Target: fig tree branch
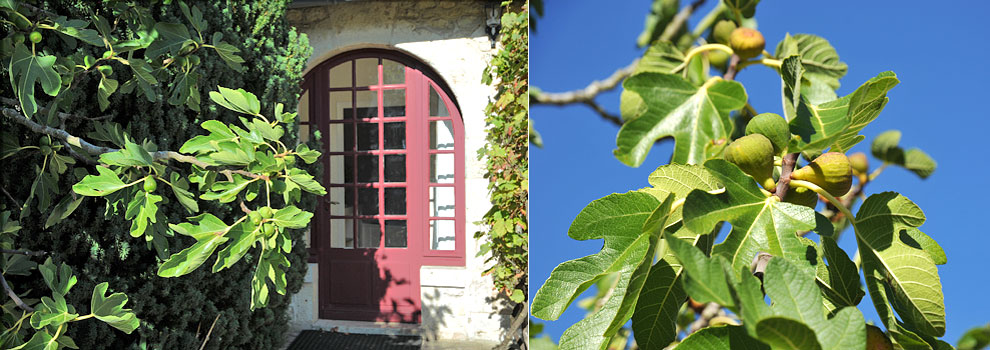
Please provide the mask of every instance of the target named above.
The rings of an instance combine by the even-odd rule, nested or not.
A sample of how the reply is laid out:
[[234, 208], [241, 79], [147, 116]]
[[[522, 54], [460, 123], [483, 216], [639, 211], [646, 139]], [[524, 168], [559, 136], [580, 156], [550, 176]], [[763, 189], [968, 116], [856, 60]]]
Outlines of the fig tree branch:
[[47, 252], [41, 251], [18, 250], [0, 249], [0, 253], [7, 254], [16, 254], [30, 256], [43, 256], [47, 254]]
[[28, 312], [33, 312], [34, 310], [33, 308], [23, 302], [18, 296], [9, 286], [3, 274], [0, 274], [0, 282], [7, 294], [15, 303], [19, 307], [24, 310]]
[[790, 176], [795, 167], [799, 153], [790, 153], [785, 155], [782, 159], [781, 171], [774, 194], [779, 198], [783, 200], [789, 188], [790, 180]]
[[[95, 145], [83, 139], [73, 135], [62, 129], [54, 128], [39, 124], [27, 118], [19, 111], [13, 108], [2, 107], [2, 111], [3, 115], [15, 122], [22, 125], [35, 132], [41, 134], [49, 135], [81, 149], [92, 155], [96, 155], [115, 152], [119, 151], [119, 149]], [[266, 177], [242, 170], [236, 170], [219, 168], [199, 160], [195, 157], [172, 151], [158, 151], [149, 153], [155, 161], [164, 161], [173, 160], [184, 163], [192, 164], [204, 169], [212, 170], [228, 174], [238, 174], [257, 179]]]

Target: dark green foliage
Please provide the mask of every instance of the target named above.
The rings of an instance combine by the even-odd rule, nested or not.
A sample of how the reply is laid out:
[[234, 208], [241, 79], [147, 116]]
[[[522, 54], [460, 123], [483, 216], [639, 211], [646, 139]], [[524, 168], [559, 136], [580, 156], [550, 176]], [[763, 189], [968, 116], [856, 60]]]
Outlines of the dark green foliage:
[[[136, 332], [126, 335], [101, 322], [81, 322], [72, 326], [69, 333], [81, 349], [181, 349], [198, 348], [216, 316], [221, 315], [211, 334], [207, 349], [272, 349], [281, 345], [288, 322], [287, 308], [290, 297], [272, 293], [267, 307], [251, 312], [251, 278], [257, 256], [250, 253], [239, 263], [216, 274], [205, 267], [179, 278], [162, 278], [155, 275], [161, 260], [154, 248], [128, 234], [130, 223], [121, 215], [104, 216], [105, 200], [87, 197], [73, 214], [57, 225], [44, 230], [47, 213], [38, 213], [36, 204], [20, 221], [23, 228], [16, 244], [25, 249], [51, 251], [53, 261], [68, 263], [79, 277], [78, 290], [91, 290], [99, 282], [109, 282], [114, 291], [125, 292], [130, 298], [130, 306], [142, 321]], [[137, 142], [147, 139], [163, 150], [178, 150], [184, 141], [204, 132], [198, 125], [204, 120], [215, 119], [228, 123], [237, 121], [236, 113], [212, 104], [206, 94], [220, 85], [239, 87], [256, 94], [261, 101], [263, 114], [272, 115], [275, 102], [285, 103], [287, 113], [295, 110], [302, 75], [310, 50], [305, 36], [288, 27], [284, 16], [287, 1], [194, 2], [209, 25], [203, 36], [221, 31], [225, 40], [241, 49], [239, 55], [245, 59], [243, 72], [234, 71], [215, 54], [200, 54], [201, 64], [194, 69], [200, 76], [201, 112], [168, 103], [173, 78], [167, 77], [155, 88], [159, 99], [153, 103], [138, 94], [112, 94], [108, 108], [103, 113], [96, 102], [97, 76], [89, 75], [77, 81], [64, 98], [61, 111], [88, 117], [108, 116], [110, 120], [125, 126]], [[0, 185], [16, 198], [27, 198], [40, 157], [37, 152], [4, 158]], [[64, 1], [38, 5], [46, 10], [76, 18], [87, 18], [91, 12], [113, 19], [112, 2], [95, 5], [87, 1]], [[294, 235], [296, 243], [289, 257], [292, 265], [287, 274], [289, 296], [299, 290], [306, 267], [306, 253], [300, 229]], [[188, 23], [175, 3], [149, 5], [156, 20], [165, 22]], [[36, 144], [37, 135], [4, 120], [0, 126], [6, 137], [16, 137], [20, 144]], [[231, 223], [233, 215], [242, 215], [236, 202], [226, 206], [199, 208]], [[179, 203], [172, 201], [159, 206], [166, 216], [178, 219], [190, 215]], [[66, 128], [81, 136], [89, 134], [95, 123], [87, 120], [68, 120]], [[21, 290], [46, 288], [39, 278], [9, 278]], [[63, 175], [54, 192], [62, 196], [72, 196], [71, 186], [79, 179]], [[171, 254], [191, 244], [192, 238], [179, 235], [170, 238]], [[64, 47], [63, 55], [79, 50], [99, 58], [103, 51], [90, 46], [80, 45], [76, 48]], [[73, 293], [67, 296], [69, 304], [89, 306], [90, 294]], [[116, 78], [122, 83], [130, 79], [130, 70], [115, 66]], [[301, 209], [312, 211], [315, 203], [311, 198]], [[44, 108], [50, 101], [39, 96], [39, 105]], [[0, 91], [2, 97], [13, 97], [11, 91]], [[9, 79], [5, 68], [0, 79]], [[172, 163], [177, 167], [188, 169], [187, 165]], [[60, 198], [51, 199], [53, 207]]]

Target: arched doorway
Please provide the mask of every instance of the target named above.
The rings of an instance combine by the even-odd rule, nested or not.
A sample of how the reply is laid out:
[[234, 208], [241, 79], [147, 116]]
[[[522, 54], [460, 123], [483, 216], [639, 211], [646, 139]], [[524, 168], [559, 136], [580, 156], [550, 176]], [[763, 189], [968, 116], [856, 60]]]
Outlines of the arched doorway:
[[300, 135], [311, 135], [318, 130], [323, 144], [323, 183], [329, 193], [320, 199], [310, 239], [311, 261], [319, 265], [319, 317], [325, 319], [402, 322], [419, 323], [421, 318], [420, 267], [424, 265], [463, 266], [465, 238], [464, 207], [464, 131], [460, 113], [449, 89], [431, 68], [409, 56], [396, 51], [380, 49], [363, 49], [334, 56], [310, 71], [304, 82], [305, 93], [300, 103]]

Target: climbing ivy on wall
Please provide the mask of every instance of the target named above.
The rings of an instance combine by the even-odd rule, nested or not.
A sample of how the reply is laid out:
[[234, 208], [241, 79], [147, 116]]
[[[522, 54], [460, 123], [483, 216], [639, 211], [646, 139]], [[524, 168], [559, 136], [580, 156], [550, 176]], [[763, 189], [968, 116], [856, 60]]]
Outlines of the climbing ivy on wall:
[[[492, 206], [479, 223], [484, 228], [475, 233], [475, 239], [484, 239], [479, 255], [490, 253], [487, 261], [495, 263], [483, 273], [492, 275], [496, 289], [508, 295], [513, 302], [522, 304], [522, 308], [516, 306], [517, 319], [526, 319], [525, 303], [527, 299], [528, 261], [528, 52], [528, 1], [522, 4], [510, 1], [503, 1], [502, 6], [505, 10], [501, 20], [500, 48], [484, 71], [482, 81], [496, 89], [496, 96], [485, 108], [487, 134], [485, 146], [478, 150], [478, 159], [486, 161], [486, 173]], [[518, 328], [520, 322], [513, 322], [513, 327]]]

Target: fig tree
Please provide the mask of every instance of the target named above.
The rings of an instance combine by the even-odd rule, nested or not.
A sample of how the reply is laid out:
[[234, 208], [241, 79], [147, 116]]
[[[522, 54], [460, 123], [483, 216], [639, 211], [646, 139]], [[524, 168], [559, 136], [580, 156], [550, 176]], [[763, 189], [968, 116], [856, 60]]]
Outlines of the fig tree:
[[760, 134], [768, 138], [772, 144], [775, 154], [779, 154], [785, 149], [790, 138], [790, 133], [787, 121], [779, 115], [772, 113], [763, 113], [753, 117], [747, 125], [745, 130], [747, 135], [754, 134]]
[[775, 183], [772, 177], [773, 171], [773, 158], [774, 152], [772, 143], [764, 136], [760, 134], [750, 134], [742, 137], [732, 142], [724, 151], [724, 159], [735, 164], [744, 172], [751, 176], [766, 189], [770, 189], [774, 187]]
[[794, 171], [791, 175], [791, 179], [802, 180], [810, 182], [815, 184], [822, 188], [830, 194], [837, 197], [846, 194], [851, 187], [852, 181], [852, 170], [849, 160], [843, 153], [835, 152], [829, 152], [821, 155], [808, 165]]
[[765, 41], [761, 33], [755, 29], [742, 27], [734, 30], [731, 34], [729, 42], [729, 45], [740, 58], [740, 59], [745, 60], [759, 56], [762, 52], [765, 46]]

